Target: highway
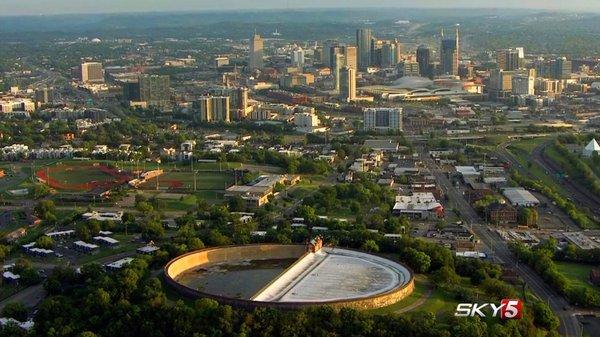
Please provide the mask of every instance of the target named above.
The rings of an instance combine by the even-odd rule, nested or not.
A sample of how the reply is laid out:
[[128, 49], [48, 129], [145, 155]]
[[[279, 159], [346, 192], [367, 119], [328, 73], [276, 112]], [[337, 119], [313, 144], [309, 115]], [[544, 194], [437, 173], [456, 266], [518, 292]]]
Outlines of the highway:
[[509, 249], [505, 242], [495, 233], [491, 232], [488, 227], [482, 224], [482, 221], [471, 205], [470, 206], [458, 189], [454, 187], [442, 169], [430, 158], [425, 160], [432, 173], [450, 200], [454, 201], [456, 207], [460, 213], [461, 218], [468, 224], [479, 238], [489, 253], [490, 257], [507, 266], [514, 268], [519, 275], [531, 290], [535, 294], [541, 299], [547, 302], [553, 311], [559, 318], [561, 323], [559, 330], [562, 336], [576, 337], [581, 335], [578, 321], [573, 312], [564, 309], [569, 306], [567, 300], [558, 294], [537, 275], [531, 268], [524, 264], [519, 264], [517, 259]]

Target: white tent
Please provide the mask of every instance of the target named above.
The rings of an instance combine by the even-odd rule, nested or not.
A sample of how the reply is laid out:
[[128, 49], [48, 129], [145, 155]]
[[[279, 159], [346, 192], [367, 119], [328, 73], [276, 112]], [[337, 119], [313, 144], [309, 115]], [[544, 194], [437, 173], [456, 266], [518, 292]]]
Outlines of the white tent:
[[600, 153], [600, 146], [596, 140], [594, 139], [592, 139], [589, 144], [585, 147], [582, 154], [586, 157], [591, 157], [594, 152], [598, 152], [599, 155]]

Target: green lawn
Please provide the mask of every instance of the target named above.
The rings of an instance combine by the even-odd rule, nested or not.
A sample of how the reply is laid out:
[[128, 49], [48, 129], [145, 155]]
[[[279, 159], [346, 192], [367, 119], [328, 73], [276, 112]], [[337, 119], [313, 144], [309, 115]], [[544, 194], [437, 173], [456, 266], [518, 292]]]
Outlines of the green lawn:
[[[232, 175], [226, 172], [200, 172], [196, 174], [196, 190], [223, 190], [233, 184], [233, 179]], [[186, 172], [167, 172], [158, 177], [159, 187], [167, 187], [171, 189], [177, 189], [194, 190], [194, 173], [188, 171]], [[143, 189], [156, 189], [156, 179], [151, 179], [140, 187]]]
[[555, 188], [560, 194], [564, 196], [568, 196], [568, 194], [561, 185], [557, 184], [549, 174], [539, 166], [530, 160], [532, 148], [535, 147], [532, 143], [523, 143], [519, 142], [515, 143], [508, 148], [509, 150], [517, 160], [522, 167], [525, 168], [534, 179], [540, 180], [546, 185]]
[[512, 144], [511, 146], [514, 146], [519, 148], [529, 153], [533, 152], [534, 149], [541, 144], [547, 140], [546, 138], [532, 138], [534, 139], [529, 139], [521, 140]]
[[[93, 181], [104, 182], [112, 181], [116, 178], [108, 174], [91, 165], [61, 165], [52, 167], [49, 171], [50, 180], [51, 178], [62, 184], [81, 184]], [[57, 171], [53, 171], [53, 169], [58, 169]]]
[[368, 312], [375, 314], [381, 315], [396, 312], [411, 305], [417, 301], [420, 297], [424, 295], [431, 286], [425, 275], [415, 275], [415, 288], [412, 294], [408, 297], [400, 301], [388, 306], [371, 310]]
[[593, 266], [582, 264], [573, 263], [565, 262], [555, 262], [559, 272], [565, 276], [569, 280], [569, 285], [577, 287], [581, 286], [599, 291], [600, 291], [600, 287], [594, 286], [588, 282], [590, 272]]
[[418, 307], [415, 311], [420, 312], [431, 312], [437, 315], [446, 312], [454, 312], [456, 308], [458, 302], [453, 299], [453, 294], [444, 291], [436, 288], [428, 299], [422, 306]]
[[187, 195], [181, 199], [159, 199], [162, 206], [163, 204], [165, 209], [161, 208], [161, 210], [185, 211], [193, 209], [196, 207], [198, 199], [195, 195]]

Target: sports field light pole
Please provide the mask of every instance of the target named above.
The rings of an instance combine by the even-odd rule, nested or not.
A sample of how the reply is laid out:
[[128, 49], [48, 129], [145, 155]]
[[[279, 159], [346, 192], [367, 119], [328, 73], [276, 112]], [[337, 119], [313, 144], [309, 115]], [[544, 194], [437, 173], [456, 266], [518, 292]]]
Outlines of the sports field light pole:
[[[156, 189], [158, 192], [159, 188], [159, 176], [161, 175], [157, 175], [156, 180]], [[160, 171], [160, 166], [161, 160], [159, 159], [157, 160], [158, 166], [158, 171]]]
[[196, 192], [197, 188], [197, 181], [196, 179], [197, 171], [194, 171], [194, 192]]

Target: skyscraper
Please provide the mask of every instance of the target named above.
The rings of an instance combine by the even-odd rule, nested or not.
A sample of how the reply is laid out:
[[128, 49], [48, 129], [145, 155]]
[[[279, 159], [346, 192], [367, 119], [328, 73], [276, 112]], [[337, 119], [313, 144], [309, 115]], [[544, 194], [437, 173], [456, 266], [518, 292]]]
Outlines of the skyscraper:
[[490, 74], [488, 89], [489, 97], [493, 100], [497, 100], [502, 99], [507, 97], [511, 94], [512, 90], [512, 80], [514, 73], [513, 71], [507, 71], [499, 69], [493, 69]]
[[248, 98], [248, 88], [244, 87], [217, 87], [215, 88], [210, 88], [209, 93], [214, 97], [220, 97], [227, 96], [229, 97], [230, 107], [229, 118], [238, 120], [243, 119], [247, 116]]
[[45, 88], [40, 88], [35, 90], [35, 102], [37, 103], [38, 107], [44, 105], [49, 104], [53, 104], [54, 102], [54, 88], [48, 87], [43, 87]]
[[440, 59], [440, 63], [441, 71], [442, 75], [458, 75], [458, 68], [460, 55], [459, 38], [459, 30], [457, 26], [456, 33], [454, 38], [444, 36], [444, 32], [443, 29], [441, 33], [442, 41], [441, 39]]
[[551, 74], [553, 79], [559, 80], [566, 79], [570, 78], [572, 71], [572, 61], [571, 61], [564, 57], [560, 57], [552, 61], [551, 66]]
[[356, 35], [356, 41], [358, 56], [358, 65], [359, 69], [363, 70], [370, 66], [371, 62], [371, 51], [372, 33], [371, 29], [364, 28], [362, 29], [358, 29]]
[[263, 54], [264, 42], [260, 35], [254, 34], [250, 41], [249, 60], [249, 65], [250, 70], [260, 70], [264, 68], [263, 61]]
[[530, 74], [526, 75], [518, 75], [512, 77], [512, 93], [516, 95], [535, 95], [535, 77]]
[[104, 83], [104, 73], [102, 63], [96, 62], [86, 62], [81, 64], [80, 69], [80, 80], [84, 83]]
[[207, 97], [202, 97], [192, 104], [195, 111], [195, 116], [196, 120], [203, 122], [230, 122], [230, 115], [229, 111], [230, 107], [230, 98], [227, 96], [223, 96], [217, 97], [205, 96]]
[[335, 67], [336, 57], [338, 54], [342, 54], [343, 56], [343, 47], [342, 47], [338, 45], [334, 45], [329, 48], [329, 59], [328, 63], [330, 68], [332, 68], [332, 71]]
[[417, 49], [416, 55], [417, 61], [419, 65], [420, 75], [423, 77], [431, 77], [433, 76], [431, 64], [431, 49], [424, 45], [420, 45]]
[[380, 66], [383, 68], [388, 68], [393, 67], [396, 63], [396, 58], [397, 48], [395, 43], [384, 43], [381, 49], [381, 57]]
[[345, 61], [346, 66], [353, 69], [357, 70], [358, 68], [357, 51], [357, 47], [353, 46], [345, 46], [343, 49], [344, 53]]
[[335, 55], [333, 66], [334, 81], [335, 91], [336, 93], [340, 93], [340, 89], [341, 73], [342, 70], [345, 66], [345, 58], [343, 54], [339, 53]]
[[298, 50], [293, 51], [292, 58], [292, 62], [293, 66], [300, 68], [303, 68], [304, 66], [305, 60], [305, 56], [304, 49], [303, 51], [300, 47]]
[[520, 68], [522, 63], [519, 54], [519, 50], [515, 49], [505, 49], [497, 51], [497, 60], [498, 68], [502, 70], [512, 71]]
[[339, 42], [336, 40], [327, 40], [324, 42], [323, 49], [322, 62], [324, 66], [331, 68], [333, 63], [333, 56], [337, 51], [334, 52], [334, 54], [331, 53], [332, 49], [332, 47], [336, 47], [339, 46]]
[[141, 75], [139, 78], [139, 93], [141, 102], [146, 102], [148, 106], [156, 106], [163, 107], [168, 105], [171, 97], [170, 88], [170, 79], [168, 75]]
[[350, 102], [356, 99], [356, 71], [354, 68], [346, 66], [342, 70], [340, 74], [341, 79], [340, 90], [340, 98], [346, 101], [346, 102]]

